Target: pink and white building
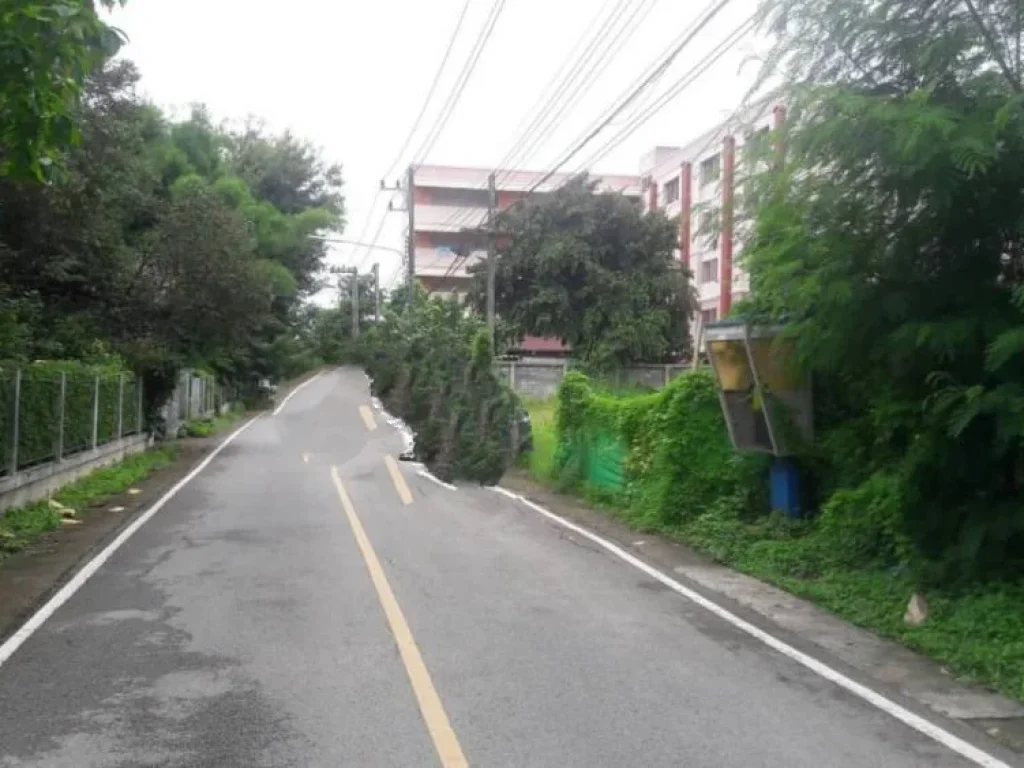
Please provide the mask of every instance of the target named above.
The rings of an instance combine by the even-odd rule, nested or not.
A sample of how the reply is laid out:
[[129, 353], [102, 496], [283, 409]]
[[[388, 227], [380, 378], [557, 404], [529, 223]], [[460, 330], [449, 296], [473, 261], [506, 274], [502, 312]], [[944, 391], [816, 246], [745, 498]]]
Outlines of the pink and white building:
[[737, 186], [743, 180], [743, 149], [751, 140], [757, 140], [777, 128], [785, 118], [785, 107], [777, 101], [769, 99], [757, 103], [683, 146], [655, 147], [643, 157], [640, 164], [645, 210], [660, 209], [673, 218], [678, 216], [679, 230], [678, 257], [692, 272], [694, 285], [698, 293], [701, 323], [711, 322], [727, 316], [733, 304], [749, 293], [749, 278], [736, 262], [737, 234], [733, 203]]
[[[482, 260], [486, 254], [486, 235], [480, 230], [486, 223], [488, 207], [488, 177], [492, 170], [488, 168], [433, 165], [420, 165], [415, 168], [413, 192], [416, 264], [415, 276], [424, 287], [438, 295], [465, 294], [470, 281], [467, 269]], [[525, 197], [546, 175], [544, 171], [495, 170], [498, 210], [503, 210]], [[633, 175], [605, 175], [596, 178], [599, 190], [612, 190], [640, 199], [641, 177]], [[533, 194], [540, 195], [553, 191], [571, 178], [571, 174], [556, 173], [542, 183]]]

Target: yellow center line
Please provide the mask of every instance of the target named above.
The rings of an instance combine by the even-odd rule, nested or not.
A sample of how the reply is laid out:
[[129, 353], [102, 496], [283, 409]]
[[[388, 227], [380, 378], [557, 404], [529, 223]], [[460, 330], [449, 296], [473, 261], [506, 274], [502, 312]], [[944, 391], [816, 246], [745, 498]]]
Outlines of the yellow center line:
[[401, 500], [404, 505], [409, 505], [414, 501], [410, 490], [394, 458], [389, 455], [385, 455], [384, 460], [394, 485]]
[[359, 412], [367, 430], [371, 432], [377, 428], [373, 415], [369, 407], [365, 405], [359, 406]]
[[468, 764], [409, 627], [391, 588], [379, 560], [340, 478], [336, 467], [332, 467], [331, 475], [350, 526], [368, 570], [399, 652], [422, 715], [440, 760], [443, 768], [466, 768]]

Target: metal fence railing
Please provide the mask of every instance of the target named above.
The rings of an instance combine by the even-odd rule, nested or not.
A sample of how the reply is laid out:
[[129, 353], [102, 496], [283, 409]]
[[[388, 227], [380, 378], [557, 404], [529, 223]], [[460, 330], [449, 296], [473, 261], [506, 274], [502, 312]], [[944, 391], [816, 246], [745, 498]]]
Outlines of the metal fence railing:
[[91, 450], [124, 437], [140, 433], [143, 428], [143, 394], [141, 381], [129, 373], [98, 375], [80, 372], [54, 371], [51, 367], [35, 371], [29, 367], [0, 372], [0, 477], [52, 461], [58, 461], [86, 450]]

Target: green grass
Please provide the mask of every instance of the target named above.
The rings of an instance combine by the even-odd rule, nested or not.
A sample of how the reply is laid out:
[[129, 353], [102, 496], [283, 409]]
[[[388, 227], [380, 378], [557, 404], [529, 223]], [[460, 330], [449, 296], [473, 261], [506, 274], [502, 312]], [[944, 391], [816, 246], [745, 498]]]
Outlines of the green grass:
[[185, 436], [201, 438], [210, 437], [226, 430], [244, 418], [247, 412], [241, 407], [233, 407], [226, 414], [213, 418], [208, 418], [190, 421], [184, 425]]
[[[812, 521], [791, 522], [775, 515], [751, 522], [739, 519], [724, 503], [682, 526], [668, 527], [617, 499], [599, 498], [584, 488], [578, 494], [596, 507], [634, 528], [667, 536], [712, 556], [717, 561], [815, 603], [847, 621], [901, 643], [937, 661], [961, 679], [991, 688], [1024, 702], [1024, 582], [987, 584], [965, 590], [925, 590], [930, 618], [918, 628], [906, 625], [902, 617], [916, 584], [909, 571], [876, 567], [849, 568], [829, 566], [820, 549], [829, 545]], [[552, 489], [558, 485], [553, 462], [557, 445], [555, 401], [526, 402], [534, 428], [534, 450], [523, 461], [533, 480]]]
[[532, 479], [540, 483], [550, 484], [555, 480], [554, 471], [555, 454], [558, 446], [558, 439], [556, 431], [556, 403], [555, 399], [541, 400], [527, 400], [523, 402], [529, 414], [532, 428], [533, 450], [523, 458]]
[[[99, 469], [61, 489], [54, 497], [60, 503], [75, 510], [80, 514], [90, 507], [98, 505], [128, 489], [155, 471], [173, 463], [177, 456], [177, 448], [172, 446], [130, 456], [116, 465]], [[59, 527], [61, 523], [61, 515], [44, 500], [23, 507], [10, 509], [0, 517], [0, 563], [11, 555], [24, 549], [40, 536]]]

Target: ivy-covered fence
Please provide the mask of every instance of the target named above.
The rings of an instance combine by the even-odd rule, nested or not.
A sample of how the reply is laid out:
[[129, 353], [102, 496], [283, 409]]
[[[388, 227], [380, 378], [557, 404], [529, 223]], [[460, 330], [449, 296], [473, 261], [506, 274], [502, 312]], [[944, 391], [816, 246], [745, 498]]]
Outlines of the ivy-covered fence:
[[561, 487], [610, 501], [630, 510], [638, 524], [654, 527], [677, 527], [724, 501], [737, 508], [756, 507], [763, 501], [750, 495], [766, 485], [764, 457], [736, 454], [729, 441], [711, 373], [700, 370], [684, 373], [659, 392], [626, 396], [604, 394], [581, 372], [568, 372], [558, 390], [557, 429], [559, 446], [555, 458], [555, 477]]
[[45, 362], [21, 366], [0, 365], [0, 476], [94, 449], [119, 438], [139, 433], [142, 428], [142, 384], [133, 374], [110, 366], [90, 366], [75, 362]]

